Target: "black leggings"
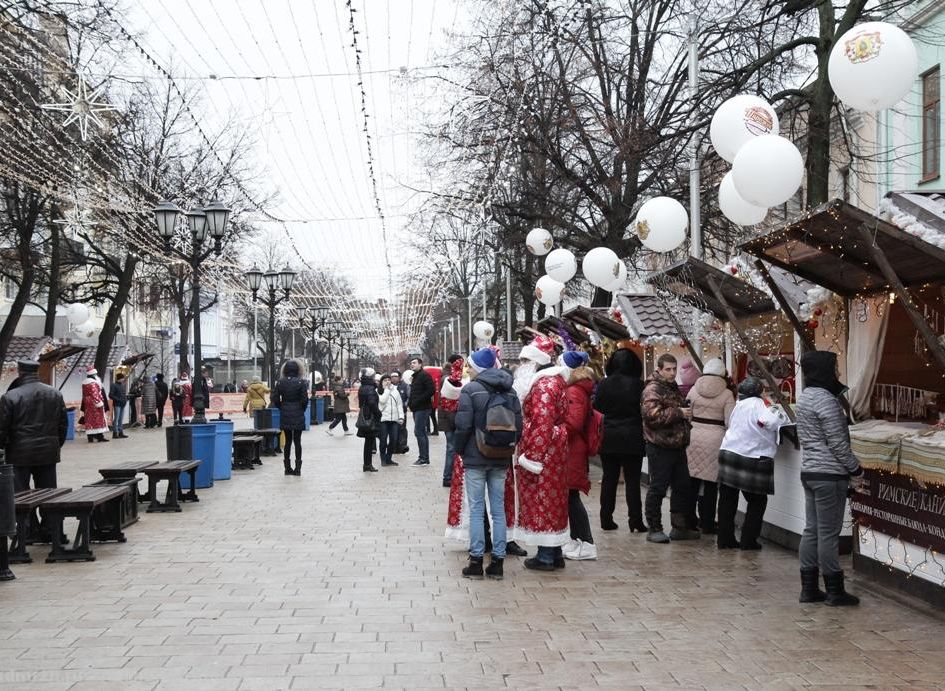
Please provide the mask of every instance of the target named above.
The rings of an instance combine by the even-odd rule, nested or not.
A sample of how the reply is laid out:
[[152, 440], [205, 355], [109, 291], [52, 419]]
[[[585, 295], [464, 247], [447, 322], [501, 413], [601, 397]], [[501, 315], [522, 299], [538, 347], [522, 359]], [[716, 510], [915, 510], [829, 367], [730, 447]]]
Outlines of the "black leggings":
[[332, 422], [329, 426], [329, 429], [333, 429], [340, 423], [344, 431], [346, 432], [348, 431], [347, 418], [347, 414], [343, 413], [336, 413]]
[[290, 452], [293, 442], [295, 445], [295, 461], [302, 461], [301, 435], [303, 430], [299, 429], [295, 430], [283, 430], [285, 437], [285, 446], [283, 450], [285, 462], [288, 462], [290, 458]]
[[639, 524], [643, 522], [640, 477], [641, 479], [642, 456], [605, 453], [600, 454], [603, 473], [600, 500], [600, 514], [602, 519], [612, 519], [616, 506], [616, 496], [621, 470], [623, 470], [625, 482], [625, 492], [628, 509], [628, 517], [631, 523]]
[[[719, 487], [718, 518], [718, 544], [726, 546], [733, 546], [737, 544], [735, 537], [735, 519], [738, 507], [739, 490], [730, 486], [722, 484]], [[760, 535], [768, 498], [766, 494], [749, 493], [742, 491], [747, 503], [742, 529], [740, 542], [742, 546], [750, 546], [756, 544]]]
[[363, 468], [368, 468], [372, 466], [372, 457], [376, 442], [376, 437], [373, 435], [367, 435], [364, 437], [363, 454]]
[[590, 544], [594, 543], [591, 531], [591, 528], [587, 512], [580, 497], [580, 490], [570, 489], [568, 497], [569, 503], [568, 505], [569, 511], [570, 535], [572, 539], [576, 539]]

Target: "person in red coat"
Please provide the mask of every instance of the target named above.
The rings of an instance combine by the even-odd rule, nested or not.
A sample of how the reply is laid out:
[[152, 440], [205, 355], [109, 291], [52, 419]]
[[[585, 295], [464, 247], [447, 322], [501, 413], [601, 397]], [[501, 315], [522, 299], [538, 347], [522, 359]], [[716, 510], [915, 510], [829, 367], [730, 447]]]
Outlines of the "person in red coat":
[[597, 548], [594, 542], [587, 512], [580, 498], [580, 493], [588, 494], [591, 485], [589, 477], [589, 439], [591, 427], [599, 421], [592, 407], [592, 399], [597, 379], [595, 374], [587, 365], [589, 355], [580, 351], [567, 351], [562, 355], [561, 362], [571, 369], [571, 376], [566, 390], [567, 404], [565, 423], [567, 434], [567, 466], [568, 510], [571, 541], [562, 548], [563, 557], [574, 560], [592, 560], [597, 558]]
[[87, 376], [82, 385], [82, 400], [81, 405], [82, 421], [89, 444], [94, 441], [107, 442], [105, 435], [109, 430], [105, 415], [108, 410], [107, 397], [96, 369], [90, 366], [87, 371]]
[[434, 382], [433, 407], [432, 412], [429, 419], [432, 430], [429, 436], [438, 436], [439, 432], [439, 427], [436, 412], [440, 406], [441, 385], [443, 377], [442, 369], [438, 367], [428, 366], [423, 368], [432, 378]]
[[569, 367], [553, 365], [554, 344], [549, 338], [539, 335], [521, 351], [522, 363], [516, 372], [515, 390], [522, 402], [523, 418], [523, 432], [518, 447], [517, 471], [515, 475], [518, 501], [518, 516], [515, 531], [516, 541], [538, 545], [538, 555], [524, 562], [525, 567], [533, 570], [550, 571], [565, 567], [561, 547], [570, 540], [568, 528], [568, 496], [566, 454], [567, 450], [567, 434], [564, 423], [567, 410], [566, 386], [570, 375]]

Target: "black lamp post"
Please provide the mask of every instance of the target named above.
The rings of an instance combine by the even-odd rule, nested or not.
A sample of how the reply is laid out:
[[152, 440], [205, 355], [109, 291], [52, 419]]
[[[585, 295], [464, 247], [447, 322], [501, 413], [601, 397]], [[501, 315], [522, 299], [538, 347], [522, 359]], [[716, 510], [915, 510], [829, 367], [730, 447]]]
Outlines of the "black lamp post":
[[[231, 210], [216, 200], [201, 209], [192, 209], [184, 213], [172, 202], [163, 199], [153, 210], [159, 234], [163, 241], [165, 253], [171, 254], [171, 241], [176, 231], [182, 212], [186, 220], [188, 229], [191, 235], [191, 253], [177, 252], [191, 268], [191, 311], [193, 315], [194, 325], [193, 406], [194, 410], [193, 423], [201, 424], [206, 422], [205, 412], [208, 392], [202, 370], [201, 317], [200, 292], [200, 264], [212, 254], [220, 255], [222, 243]], [[209, 234], [213, 241], [212, 246], [203, 249], [203, 244]]]
[[342, 378], [346, 378], [347, 372], [347, 363], [344, 356], [345, 350], [347, 348], [349, 359], [352, 353], [352, 348], [354, 344], [354, 334], [350, 329], [346, 329], [341, 334], [339, 340], [340, 352], [339, 356], [340, 362], [340, 369]]
[[331, 349], [332, 342], [337, 340], [340, 336], [340, 323], [331, 321], [325, 322], [319, 330], [319, 332], [326, 341], [328, 345], [328, 356], [329, 380], [333, 375], [333, 368], [334, 362], [332, 348]]
[[[314, 306], [312, 307], [298, 307], [298, 317], [301, 328], [310, 330], [311, 353], [310, 368], [310, 372], [315, 372], [316, 340], [316, 332], [327, 324], [328, 307]], [[328, 371], [329, 385], [332, 372]]]
[[[275, 310], [277, 306], [288, 299], [295, 280], [296, 274], [287, 264], [281, 271], [269, 270], [263, 274], [255, 265], [245, 274], [255, 303], [258, 299], [269, 309], [268, 349], [269, 355], [269, 383], [270, 387], [274, 386], [276, 381], [275, 340]], [[264, 281], [268, 294], [261, 297], [257, 295]], [[282, 292], [281, 296], [277, 294], [278, 290]]]

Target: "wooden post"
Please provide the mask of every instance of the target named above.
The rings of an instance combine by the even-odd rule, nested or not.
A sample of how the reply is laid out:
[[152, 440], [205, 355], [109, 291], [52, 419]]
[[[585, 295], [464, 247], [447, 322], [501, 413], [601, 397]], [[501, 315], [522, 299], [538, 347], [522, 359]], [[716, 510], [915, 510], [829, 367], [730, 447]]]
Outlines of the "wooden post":
[[783, 292], [773, 279], [764, 263], [760, 259], [756, 259], [755, 264], [772, 293], [775, 299], [795, 330], [802, 342], [804, 348], [811, 351], [816, 349], [814, 344], [809, 334], [795, 313]]
[[926, 320], [913, 303], [911, 296], [904, 286], [883, 252], [875, 243], [873, 235], [865, 222], [858, 227], [860, 234], [871, 254], [874, 261], [893, 290], [901, 301], [904, 308], [915, 326], [925, 341], [940, 368], [945, 372], [945, 350], [929, 326]]
[[745, 335], [737, 323], [734, 313], [724, 296], [714, 276], [708, 275], [707, 280], [716, 298], [722, 306], [726, 313], [727, 319], [748, 351], [749, 356], [760, 371], [785, 412], [793, 422], [797, 421], [794, 413], [779, 387], [776, 380], [763, 362], [754, 346]]
[[665, 301], [661, 296], [657, 295], [668, 317], [673, 324], [689, 353], [693, 362], [701, 373], [703, 367], [703, 363], [695, 348], [690, 341], [681, 325]]

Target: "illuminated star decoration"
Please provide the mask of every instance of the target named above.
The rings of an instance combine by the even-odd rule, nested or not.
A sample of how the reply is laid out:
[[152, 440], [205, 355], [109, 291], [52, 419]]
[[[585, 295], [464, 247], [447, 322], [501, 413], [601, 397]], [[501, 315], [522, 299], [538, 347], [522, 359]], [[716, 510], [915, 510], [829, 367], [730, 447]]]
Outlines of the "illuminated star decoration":
[[73, 92], [67, 88], [62, 87], [69, 100], [61, 103], [52, 103], [40, 105], [42, 109], [70, 113], [63, 123], [63, 128], [74, 122], [78, 122], [82, 140], [87, 141], [90, 121], [103, 128], [104, 124], [97, 114], [105, 112], [118, 110], [118, 108], [106, 102], [96, 100], [106, 88], [104, 83], [90, 92], [84, 81], [80, 77], [77, 90]]
[[286, 329], [291, 327], [294, 323], [294, 316], [295, 308], [291, 303], [283, 302], [276, 307], [275, 312], [275, 324], [281, 329]]
[[62, 226], [63, 233], [71, 231], [73, 241], [79, 234], [83, 234], [90, 229], [98, 223], [88, 217], [90, 210], [80, 210], [79, 205], [74, 205], [64, 216], [63, 218], [54, 220], [53, 223]]

